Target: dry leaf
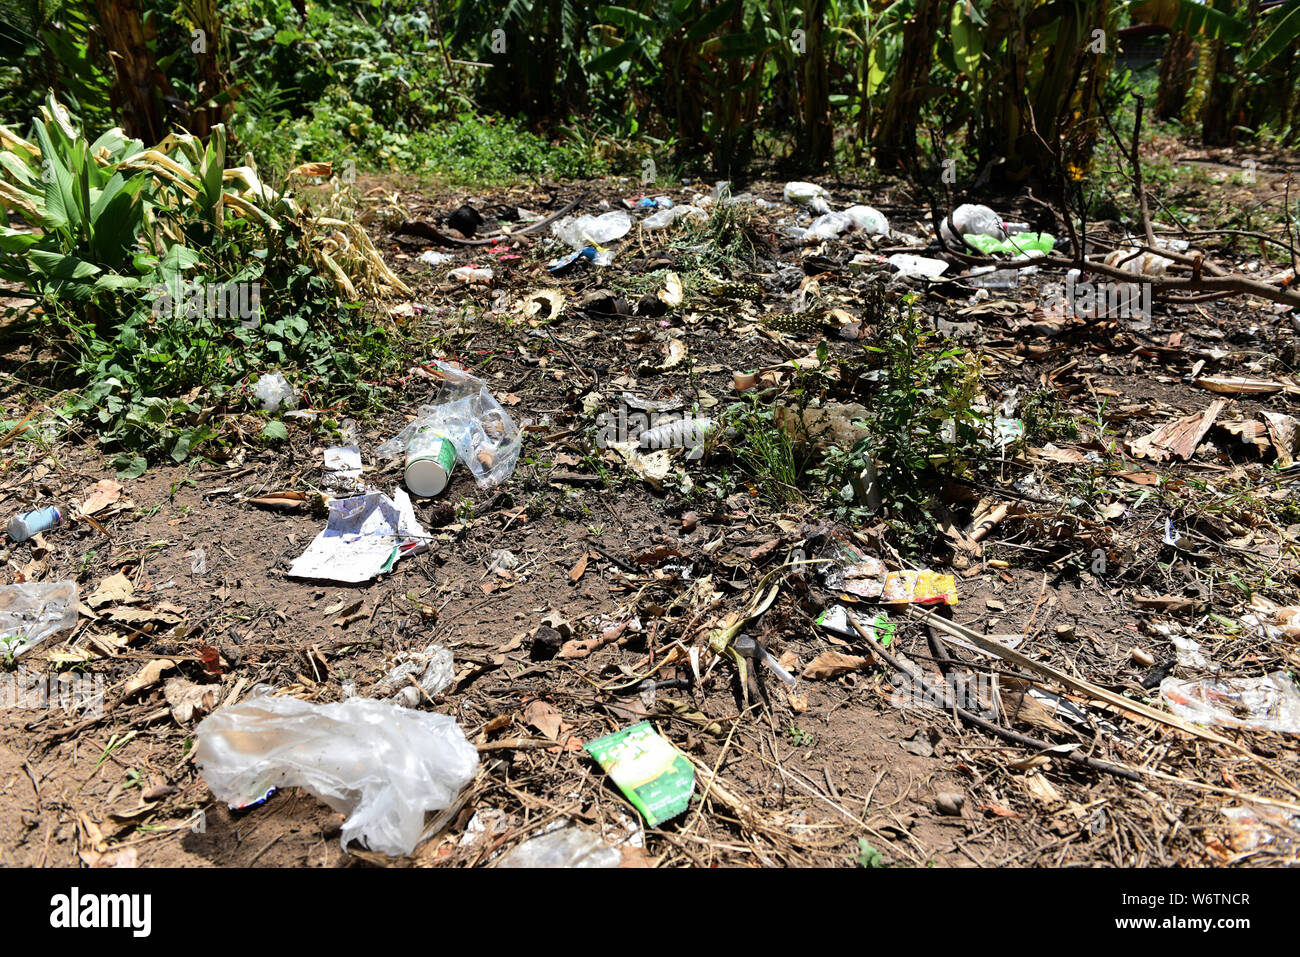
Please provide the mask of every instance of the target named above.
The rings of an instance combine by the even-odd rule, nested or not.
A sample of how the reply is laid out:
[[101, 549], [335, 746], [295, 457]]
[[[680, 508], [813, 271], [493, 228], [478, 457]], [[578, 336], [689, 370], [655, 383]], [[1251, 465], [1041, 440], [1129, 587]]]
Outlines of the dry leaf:
[[299, 510], [305, 508], [309, 502], [309, 496], [301, 492], [287, 490], [269, 493], [264, 496], [248, 499], [250, 503], [258, 506], [280, 510]]
[[847, 655], [832, 651], [826, 651], [818, 655], [803, 671], [803, 677], [811, 679], [830, 679], [849, 672], [860, 670], [867, 667], [871, 664], [871, 659], [866, 657]]
[[1195, 379], [1192, 384], [1219, 394], [1235, 395], [1239, 394], [1258, 395], [1266, 395], [1281, 391], [1285, 387], [1282, 383], [1270, 380], [1241, 377], [1230, 377], [1208, 376]]
[[1227, 404], [1227, 399], [1217, 399], [1203, 411], [1191, 414], [1160, 427], [1147, 435], [1128, 443], [1130, 450], [1135, 456], [1148, 458], [1158, 462], [1174, 457], [1186, 462], [1191, 458], [1201, 440]]
[[182, 678], [177, 677], [168, 680], [164, 687], [164, 697], [171, 710], [172, 716], [179, 724], [188, 725], [194, 718], [203, 716], [211, 712], [219, 702], [221, 694], [220, 685], [199, 685]]
[[1300, 421], [1289, 415], [1271, 412], [1262, 412], [1267, 426], [1270, 439], [1276, 451], [1279, 467], [1287, 467], [1293, 463], [1294, 455], [1300, 442]]
[[1064, 803], [1064, 798], [1050, 782], [1040, 774], [1028, 774], [1024, 779], [1024, 783], [1031, 796], [1046, 806], [1052, 806]]
[[524, 318], [531, 320], [548, 320], [553, 321], [558, 318], [565, 308], [566, 303], [565, 296], [557, 290], [544, 290], [535, 291], [525, 295], [517, 308]]
[[657, 298], [671, 308], [680, 305], [683, 295], [683, 287], [680, 279], [675, 272], [668, 272], [665, 278], [665, 287], [657, 293]]
[[1079, 464], [1086, 461], [1086, 454], [1077, 448], [1059, 448], [1049, 443], [1040, 449], [1033, 450], [1039, 457], [1046, 461], [1062, 464]]
[[[567, 733], [573, 727], [565, 722], [557, 710], [549, 704], [539, 699], [535, 699], [526, 705], [524, 712], [525, 720], [548, 738], [561, 743], [565, 751], [578, 751], [582, 746], [581, 740]], [[547, 750], [554, 753], [559, 753], [560, 747]]]
[[675, 368], [683, 362], [688, 354], [688, 347], [682, 339], [673, 338], [668, 341], [666, 360], [655, 369], [661, 372], [666, 372]]
[[165, 625], [173, 625], [180, 624], [183, 620], [180, 614], [172, 612], [169, 608], [176, 608], [162, 603], [155, 609], [120, 606], [108, 609], [101, 614], [114, 622], [138, 629], [147, 624], [156, 622]]
[[161, 679], [165, 672], [174, 668], [176, 664], [175, 660], [161, 658], [152, 660], [144, 665], [140, 671], [126, 682], [123, 691], [123, 698], [129, 698], [156, 685]]
[[569, 577], [572, 582], [576, 583], [581, 579], [585, 572], [588, 564], [589, 554], [584, 552], [582, 556], [569, 572]]
[[103, 580], [93, 593], [87, 598], [87, 604], [93, 609], [97, 609], [107, 604], [125, 602], [130, 600], [134, 593], [134, 586], [124, 573], [120, 572]]
[[119, 483], [110, 479], [104, 479], [91, 486], [87, 491], [86, 497], [78, 507], [78, 511], [83, 515], [94, 515], [118, 501], [121, 497], [122, 487]]
[[138, 863], [137, 848], [133, 847], [127, 847], [103, 853], [90, 849], [84, 849], [79, 852], [80, 859], [90, 868], [136, 868]]
[[658, 450], [643, 455], [639, 450], [639, 442], [611, 442], [610, 447], [616, 450], [622, 457], [631, 471], [657, 489], [661, 487], [672, 468], [668, 450]]

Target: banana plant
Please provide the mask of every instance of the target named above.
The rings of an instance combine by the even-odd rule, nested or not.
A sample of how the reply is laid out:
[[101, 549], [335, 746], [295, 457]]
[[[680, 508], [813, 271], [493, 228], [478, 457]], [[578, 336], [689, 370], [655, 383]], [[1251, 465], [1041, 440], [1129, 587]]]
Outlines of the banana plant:
[[42, 109], [42, 119], [34, 124], [34, 144], [5, 129], [0, 134], [0, 176], [0, 204], [20, 215], [32, 230], [0, 227], [0, 276], [12, 282], [19, 282], [43, 295], [52, 293], [82, 301], [102, 292], [135, 288], [143, 278], [129, 266], [144, 218], [147, 178], [144, 174], [129, 175], [118, 168], [124, 154], [143, 145], [126, 137], [120, 130], [111, 130], [91, 144], [78, 131], [68, 110], [51, 95]]
[[[22, 284], [39, 297], [52, 295], [84, 303], [101, 294], [148, 288], [161, 281], [174, 283], [201, 263], [197, 251], [236, 222], [256, 222], [269, 234], [282, 232], [289, 222], [308, 239], [307, 250], [319, 274], [330, 278], [344, 296], [355, 300], [359, 291], [377, 297], [410, 290], [387, 266], [361, 226], [339, 220], [305, 217], [292, 198], [265, 186], [249, 156], [243, 166], [226, 168], [226, 129], [216, 124], [206, 142], [188, 133], [171, 134], [151, 149], [116, 128], [88, 143], [68, 110], [51, 95], [33, 127], [34, 143], [0, 125], [0, 205], [23, 217], [29, 229], [0, 226], [0, 278]], [[329, 175], [329, 165], [307, 164], [290, 172], [290, 178]]]
[[[1196, 48], [1197, 67], [1185, 100], [1184, 118], [1201, 124], [1203, 139], [1208, 143], [1225, 144], [1235, 137], [1237, 127], [1277, 123], [1290, 124], [1283, 132], [1287, 140], [1294, 136], [1296, 49], [1300, 44], [1300, 0], [1289, 0], [1266, 7], [1224, 0], [1143, 0], [1129, 4], [1133, 21], [1167, 26], [1174, 35], [1192, 40]], [[1162, 72], [1162, 99], [1183, 100], [1182, 91], [1169, 86], [1183, 81], [1181, 76]]]

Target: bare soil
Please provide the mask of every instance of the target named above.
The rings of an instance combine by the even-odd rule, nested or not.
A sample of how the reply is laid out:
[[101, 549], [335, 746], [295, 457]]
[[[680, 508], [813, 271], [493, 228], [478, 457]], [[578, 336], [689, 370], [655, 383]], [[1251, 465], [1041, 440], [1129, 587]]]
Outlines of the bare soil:
[[[786, 311], [802, 277], [816, 274], [822, 294], [854, 316], [865, 286], [887, 280], [888, 269], [854, 275], [847, 260], [872, 246], [862, 237], [828, 245], [815, 257], [772, 239], [757, 269], [658, 318], [584, 309], [583, 294], [654, 269], [677, 254], [644, 238], [624, 243], [612, 268], [552, 277], [534, 242], [502, 258], [455, 248], [456, 264], [492, 263], [493, 285], [464, 287], [417, 261], [424, 244], [373, 224], [372, 231], [416, 293], [405, 323], [414, 340], [451, 346], [411, 355], [416, 364], [444, 354], [482, 377], [527, 431], [523, 456], [510, 482], [484, 491], [460, 468], [442, 497], [416, 503], [433, 547], [358, 588], [288, 579], [285, 569], [325, 524], [317, 514], [262, 509], [247, 500], [277, 490], [320, 490], [322, 450], [335, 442], [307, 420], [288, 419], [291, 440], [271, 449], [254, 442], [259, 419], [236, 416], [223, 462], [157, 467], [124, 485], [118, 505], [43, 535], [43, 545], [4, 543], [0, 582], [77, 580], [83, 601], [109, 576], [125, 572], [142, 607], [171, 614], [132, 628], [87, 608], [76, 630], [23, 656], [24, 670], [102, 677], [108, 709], [99, 720], [57, 709], [0, 711], [0, 864], [31, 866], [480, 866], [563, 817], [624, 842], [627, 866], [858, 865], [864, 841], [890, 866], [1256, 865], [1294, 862], [1297, 844], [1284, 827], [1250, 846], [1219, 811], [1251, 797], [1295, 805], [1300, 768], [1294, 736], [1228, 731], [1249, 756], [1120, 714], [1130, 744], [1023, 708], [1001, 719], [1014, 730], [1150, 772], [1139, 785], [1004, 741], [937, 709], [892, 707], [891, 669], [877, 666], [828, 680], [802, 679], [790, 694], [771, 676], [750, 709], [725, 658], [702, 683], [657, 692], [652, 702], [618, 690], [750, 598], [764, 576], [818, 536], [844, 532], [898, 565], [882, 523], [846, 529], [809, 504], [772, 508], [753, 482], [713, 500], [703, 493], [726, 461], [673, 462], [697, 490], [656, 489], [629, 472], [615, 452], [594, 447], [584, 396], [615, 410], [622, 392], [653, 400], [734, 402], [733, 370], [772, 369], [826, 345], [836, 359], [863, 348], [833, 333], [775, 333], [760, 320]], [[960, 527], [984, 496], [1019, 506], [968, 555], [936, 545], [924, 564], [957, 575], [955, 619], [988, 634], [1021, 633], [1025, 654], [1112, 690], [1159, 704], [1129, 652], [1138, 646], [1163, 666], [1176, 656], [1159, 623], [1187, 627], [1228, 674], [1250, 676], [1300, 664], [1295, 644], [1230, 630], [1254, 589], [1286, 605], [1297, 601], [1296, 534], [1272, 485], [1260, 485], [1273, 457], [1216, 426], [1189, 463], [1136, 460], [1125, 443], [1214, 399], [1190, 375], [1292, 376], [1296, 336], [1287, 317], [1257, 303], [1227, 300], [1171, 311], [1158, 303], [1149, 329], [1118, 321], [1078, 322], [1047, 335], [1023, 325], [1039, 319], [1039, 276], [981, 302], [952, 284], [921, 295], [926, 321], [952, 323], [956, 340], [982, 355], [983, 389], [994, 398], [1017, 386], [1055, 389], [1079, 434], [1056, 445], [1096, 459], [1069, 465], [1030, 446], [946, 503]], [[406, 860], [338, 846], [341, 815], [296, 789], [240, 813], [214, 800], [189, 756], [196, 722], [178, 720], [163, 695], [171, 677], [214, 688], [227, 705], [263, 683], [317, 703], [368, 692], [400, 653], [438, 642], [454, 651], [458, 681], [426, 707], [454, 716], [481, 752], [481, 772], [444, 828]], [[586, 742], [645, 717], [749, 810], [711, 793], [676, 821], [649, 830], [583, 750], [553, 742], [524, 716], [535, 698], [553, 706], [574, 738]], [[74, 430], [41, 447], [26, 441], [1, 449], [0, 515], [51, 502], [69, 506], [112, 472], [90, 434]], [[863, 655], [862, 644], [827, 634], [813, 620], [834, 597], [814, 573], [783, 573], [777, 604], [747, 630], [798, 673], [824, 650]], [[368, 484], [391, 492], [401, 471], [372, 455], [436, 389], [419, 365], [359, 427]], [[545, 614], [558, 612], [581, 638], [636, 616], [640, 629], [584, 658], [546, 658], [534, 647], [533, 634]], [[548, 211], [580, 192], [569, 186], [550, 202], [536, 189], [470, 196], [398, 196], [410, 218], [431, 218], [465, 200]], [[876, 204], [900, 230], [922, 234], [922, 210], [902, 188], [837, 187], [835, 201]], [[45, 398], [27, 384], [43, 358], [24, 344], [5, 360], [4, 414], [19, 419]], [[1220, 424], [1270, 411], [1300, 415], [1295, 393], [1234, 397]], [[556, 288], [568, 305], [557, 321], [530, 321], [511, 314], [524, 292]], [[894, 648], [932, 669], [924, 628], [905, 620]], [[164, 656], [176, 662], [159, 680], [124, 698], [127, 681]], [[707, 575], [719, 601], [707, 609], [675, 602]], [[640, 192], [594, 182], [584, 209]], [[688, 361], [661, 373], [669, 338], [688, 346]], [[1161, 541], [1171, 516], [1192, 544], [1177, 549]], [[1188, 599], [1180, 612], [1138, 604], [1152, 595]], [[753, 191], [779, 204], [780, 184], [754, 183]], [[518, 559], [508, 572], [489, 568], [500, 549]], [[945, 813], [939, 794], [962, 795], [960, 814]], [[1096, 547], [1109, 555], [1105, 573], [1091, 570]], [[690, 678], [681, 661], [655, 676]], [[1123, 504], [1107, 519], [1096, 508]]]

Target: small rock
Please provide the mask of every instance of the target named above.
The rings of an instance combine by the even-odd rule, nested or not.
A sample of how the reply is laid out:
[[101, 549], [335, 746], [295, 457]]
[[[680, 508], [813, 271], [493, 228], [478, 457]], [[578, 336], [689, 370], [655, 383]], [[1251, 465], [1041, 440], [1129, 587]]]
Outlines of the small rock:
[[1057, 638], [1063, 640], [1072, 640], [1075, 636], [1075, 630], [1072, 625], [1063, 624], [1055, 626], [1054, 630]]
[[699, 521], [699, 517], [696, 512], [692, 511], [682, 516], [682, 527], [684, 532], [689, 533], [694, 531], [698, 525]]
[[541, 624], [534, 634], [530, 649], [530, 658], [534, 661], [548, 660], [554, 658], [564, 643], [564, 639], [558, 630]]
[[541, 618], [539, 625], [552, 629], [558, 632], [563, 639], [568, 641], [572, 636], [572, 626], [563, 616], [556, 612], [550, 612]]
[[966, 801], [965, 793], [959, 792], [942, 792], [936, 795], [936, 809], [943, 814], [953, 816], [960, 816]]

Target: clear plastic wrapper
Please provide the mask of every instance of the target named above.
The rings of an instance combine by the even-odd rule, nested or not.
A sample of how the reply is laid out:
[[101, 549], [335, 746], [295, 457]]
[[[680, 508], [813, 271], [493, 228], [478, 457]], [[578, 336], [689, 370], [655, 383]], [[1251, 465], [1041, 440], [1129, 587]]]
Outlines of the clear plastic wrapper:
[[78, 589], [74, 581], [49, 583], [38, 582], [0, 586], [0, 656], [16, 658], [58, 632], [71, 629], [76, 625]]
[[402, 652], [396, 656], [394, 666], [380, 683], [375, 686], [375, 691], [387, 695], [390, 699], [405, 707], [415, 708], [423, 701], [447, 689], [453, 682], [455, 675], [454, 659], [451, 651], [439, 645], [431, 644], [422, 651]]
[[1285, 671], [1279, 671], [1265, 677], [1247, 678], [1212, 678], [1192, 680], [1164, 679], [1160, 687], [1161, 695], [1177, 716], [1199, 723], [1282, 733], [1300, 734], [1300, 693]]
[[615, 868], [620, 867], [621, 855], [618, 850], [607, 845], [597, 833], [574, 826], [566, 826], [548, 832], [518, 845], [502, 857], [496, 866], [503, 868]]
[[455, 444], [458, 459], [469, 469], [480, 487], [490, 487], [502, 483], [514, 473], [522, 443], [517, 426], [480, 379], [442, 362], [435, 362], [442, 384], [437, 403], [420, 407], [415, 420], [394, 437], [377, 448], [376, 455], [383, 459], [405, 454], [409, 440], [421, 428], [432, 428]]
[[322, 705], [289, 697], [271, 697], [269, 686], [259, 685], [251, 698], [218, 711], [198, 724], [195, 760], [214, 796], [237, 809], [261, 802], [276, 788], [300, 786], [346, 816], [342, 829], [342, 847], [357, 839], [373, 850], [393, 855], [411, 854], [421, 839], [426, 812], [447, 809], [476, 773], [479, 754], [452, 717], [399, 707], [391, 702], [360, 698]]
[[602, 246], [621, 238], [629, 232], [632, 226], [632, 219], [625, 210], [616, 210], [599, 216], [584, 215], [577, 217], [566, 217], [552, 225], [552, 234], [572, 249], [578, 250], [588, 245]]

